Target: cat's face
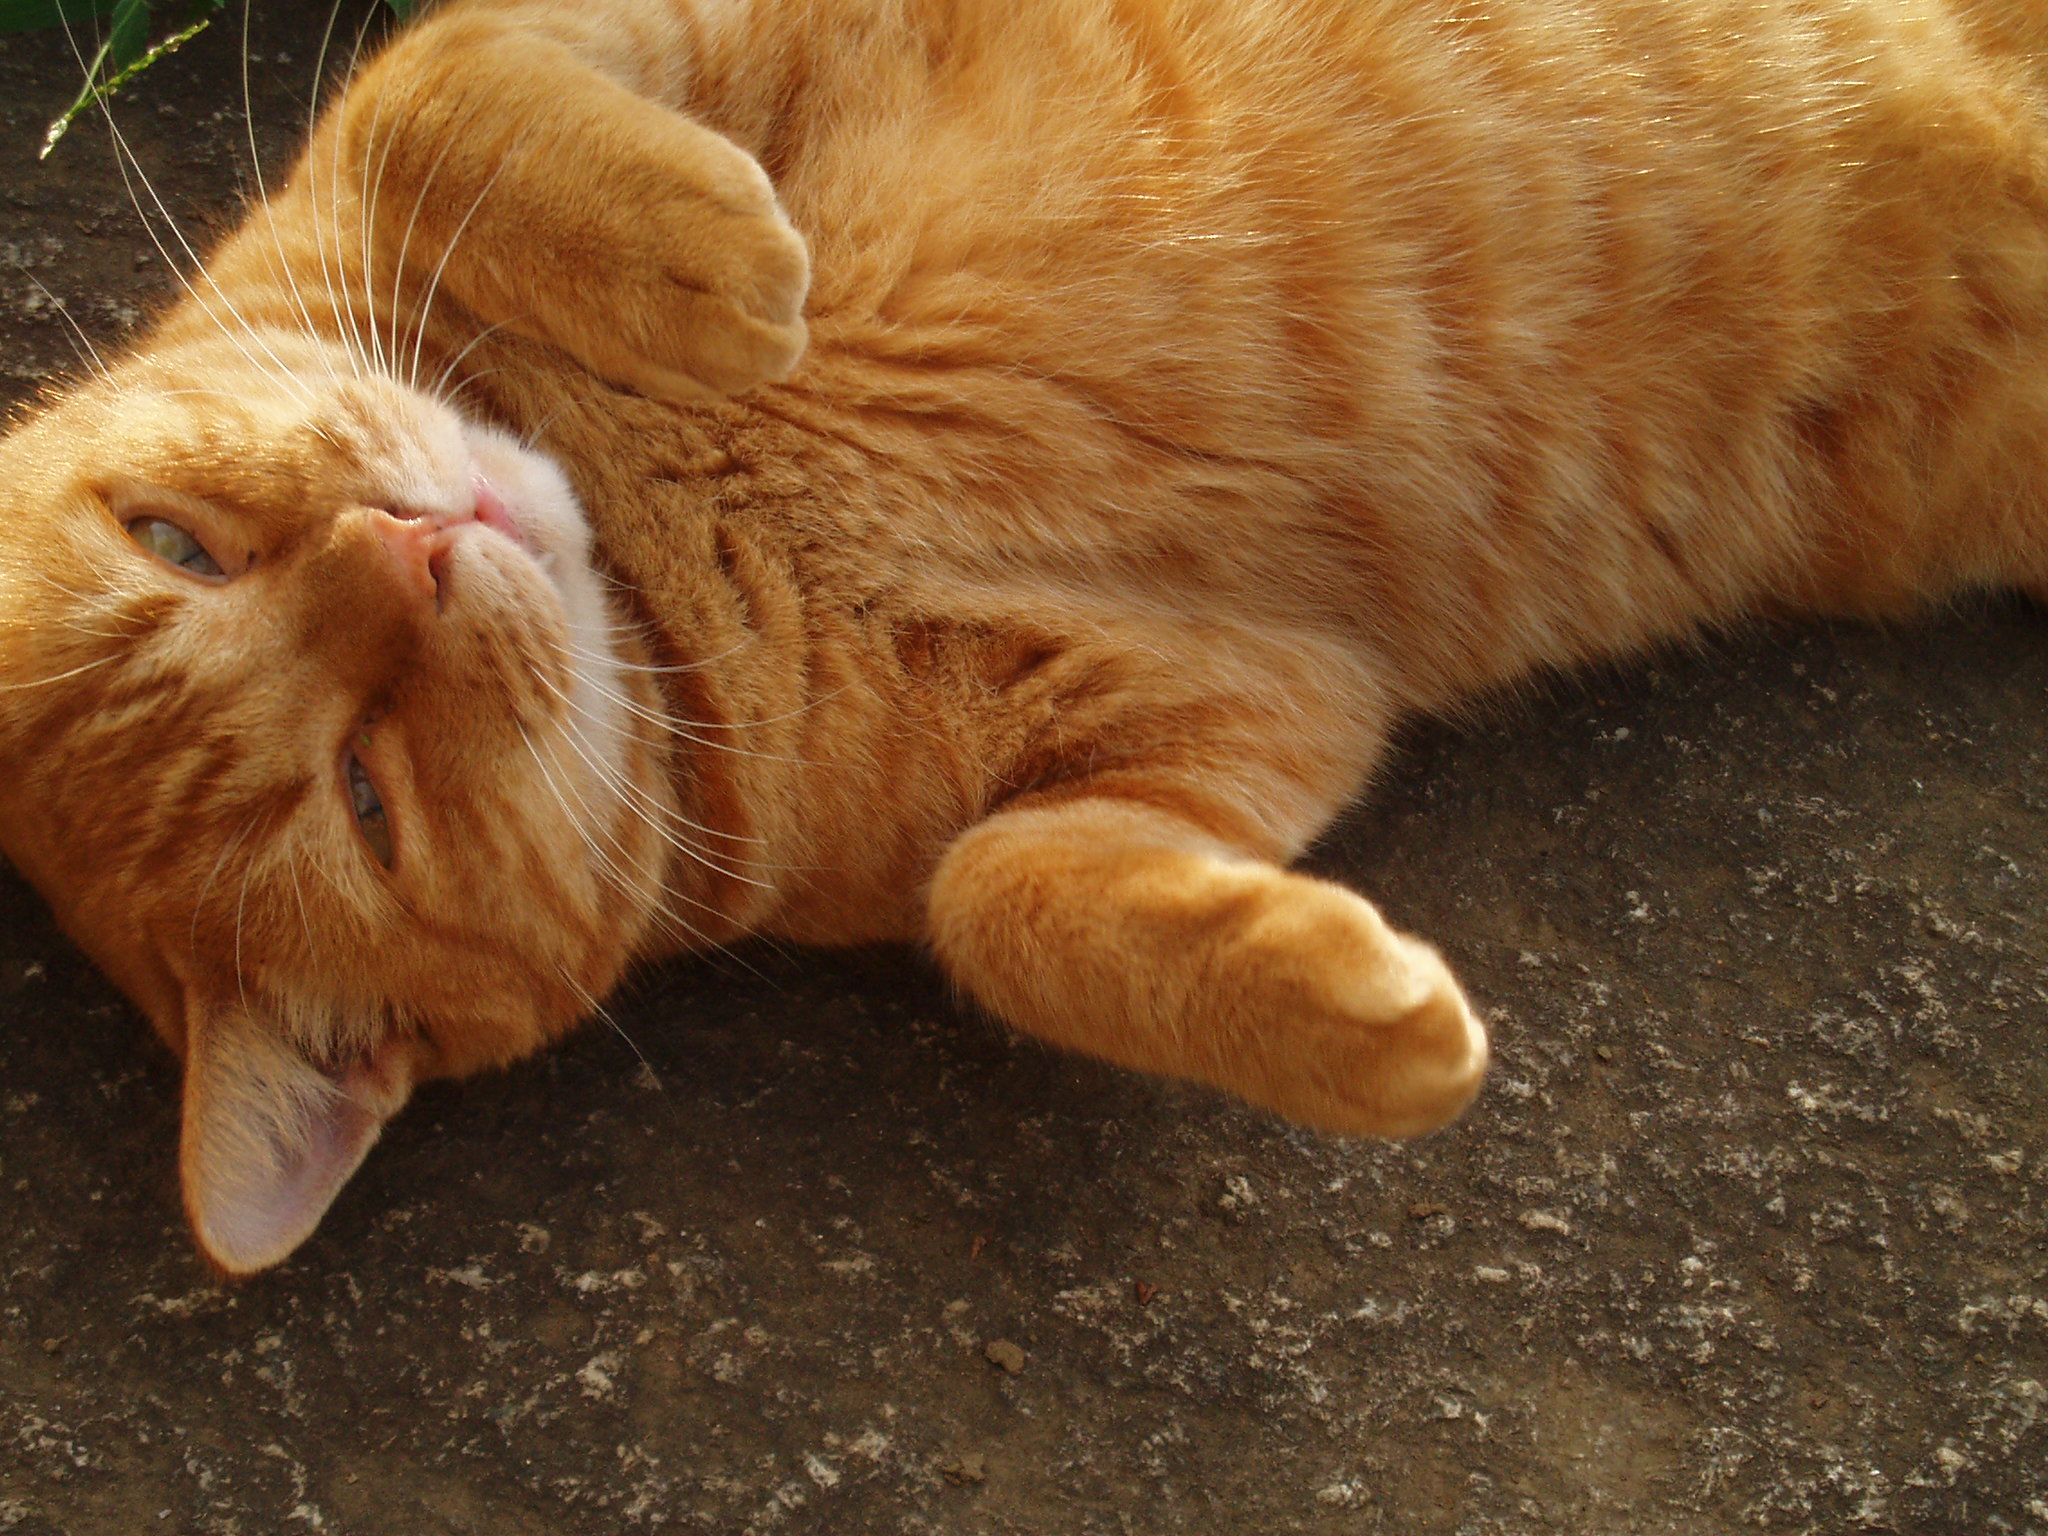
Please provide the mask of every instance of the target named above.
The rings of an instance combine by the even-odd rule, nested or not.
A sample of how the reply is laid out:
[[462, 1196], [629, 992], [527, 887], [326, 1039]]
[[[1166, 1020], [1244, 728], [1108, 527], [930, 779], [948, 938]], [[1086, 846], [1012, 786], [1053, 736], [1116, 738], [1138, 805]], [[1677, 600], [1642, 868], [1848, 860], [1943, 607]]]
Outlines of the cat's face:
[[658, 905], [669, 795], [645, 680], [626, 662], [572, 493], [549, 462], [313, 344], [272, 337], [192, 345], [132, 362], [24, 427], [0, 447], [0, 771], [0, 837], [67, 927], [138, 1003], [187, 1063], [182, 1168], [188, 1210], [203, 1249], [234, 1272], [274, 1262], [303, 1238], [416, 1081], [511, 1061], [568, 1027], [613, 985]]

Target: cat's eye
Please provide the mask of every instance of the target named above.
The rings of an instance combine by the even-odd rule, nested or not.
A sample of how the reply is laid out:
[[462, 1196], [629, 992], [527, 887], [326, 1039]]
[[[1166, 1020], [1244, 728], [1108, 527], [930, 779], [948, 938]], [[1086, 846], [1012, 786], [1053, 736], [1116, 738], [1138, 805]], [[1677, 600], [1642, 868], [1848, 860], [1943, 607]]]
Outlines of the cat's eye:
[[130, 537], [141, 547], [165, 561], [202, 577], [217, 578], [225, 575], [223, 568], [208, 550], [188, 531], [174, 523], [158, 517], [139, 517], [124, 525]]
[[388, 815], [372, 780], [352, 750], [346, 757], [346, 783], [351, 809], [363, 840], [380, 863], [389, 868], [393, 861], [393, 844]]

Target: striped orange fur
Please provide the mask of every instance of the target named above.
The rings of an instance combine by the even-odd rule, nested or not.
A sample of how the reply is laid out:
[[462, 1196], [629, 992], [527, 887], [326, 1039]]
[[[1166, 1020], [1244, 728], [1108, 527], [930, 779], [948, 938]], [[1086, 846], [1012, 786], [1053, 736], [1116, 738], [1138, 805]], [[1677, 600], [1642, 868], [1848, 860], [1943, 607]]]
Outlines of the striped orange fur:
[[[911, 939], [1010, 1023], [1075, 1051], [1208, 1082], [1335, 1132], [1414, 1134], [1457, 1114], [1484, 1073], [1485, 1034], [1442, 961], [1352, 893], [1284, 868], [1367, 780], [1391, 723], [1546, 666], [1586, 661], [1760, 611], [1894, 612], [1967, 585], [2048, 583], [2048, 9], [2008, 0], [455, 0], [362, 69], [297, 166], [132, 353], [0, 444], [0, 841], [188, 1062], [183, 1181], [201, 1247], [230, 1271], [271, 1263], [303, 1238], [413, 1083], [522, 1057], [588, 1012], [631, 963], [759, 932], [824, 943]], [[135, 538], [161, 521], [197, 539], [222, 574], [176, 569]], [[350, 796], [372, 782], [390, 823], [390, 866]]]

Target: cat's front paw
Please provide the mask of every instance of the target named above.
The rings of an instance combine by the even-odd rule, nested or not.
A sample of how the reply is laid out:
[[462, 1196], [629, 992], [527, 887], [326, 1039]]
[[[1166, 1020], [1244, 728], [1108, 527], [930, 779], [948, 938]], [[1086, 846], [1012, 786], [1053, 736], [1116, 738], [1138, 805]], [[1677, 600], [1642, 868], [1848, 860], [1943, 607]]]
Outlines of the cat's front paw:
[[618, 184], [604, 190], [574, 243], [592, 254], [589, 271], [565, 271], [540, 311], [548, 336], [601, 376], [655, 398], [692, 402], [722, 397], [789, 376], [805, 348], [804, 309], [810, 275], [807, 246], [785, 216], [766, 175], [755, 160], [725, 138], [684, 119], [668, 120], [659, 151], [617, 168]]
[[1305, 1005], [1291, 1011], [1291, 1055], [1267, 1083], [1268, 1105], [1292, 1119], [1342, 1135], [1413, 1136], [1437, 1129], [1459, 1115], [1479, 1090], [1490, 1059], [1486, 1032], [1442, 958], [1427, 944], [1392, 930], [1370, 903], [1339, 886], [1286, 874], [1283, 896], [1268, 907], [1247, 937], [1304, 996]]
[[415, 312], [397, 323], [422, 329], [443, 291], [491, 328], [503, 328], [559, 347], [604, 379], [656, 397], [693, 401], [723, 397], [789, 374], [804, 349], [810, 259], [760, 163], [738, 144], [613, 77], [583, 57], [581, 33], [566, 41], [543, 22], [494, 14], [491, 7], [455, 6], [406, 33], [351, 88], [333, 122], [334, 146], [313, 149], [293, 186], [318, 202], [322, 166], [364, 168], [354, 196], [375, 271], [408, 273]]

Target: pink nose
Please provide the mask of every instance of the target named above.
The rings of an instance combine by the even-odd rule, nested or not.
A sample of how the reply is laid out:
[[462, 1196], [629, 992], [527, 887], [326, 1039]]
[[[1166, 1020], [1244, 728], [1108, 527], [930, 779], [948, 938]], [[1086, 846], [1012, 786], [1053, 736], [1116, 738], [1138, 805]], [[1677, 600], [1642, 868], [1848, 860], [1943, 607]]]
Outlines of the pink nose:
[[527, 544], [524, 532], [498, 492], [480, 473], [473, 478], [470, 505], [457, 511], [415, 514], [372, 509], [369, 515], [377, 535], [396, 562], [409, 591], [439, 607], [453, 545], [466, 527], [490, 527], [523, 547]]
[[438, 605], [447, 559], [460, 521], [444, 525], [426, 517], [404, 517], [381, 511], [372, 512], [372, 527], [394, 560], [404, 584], [421, 601]]

